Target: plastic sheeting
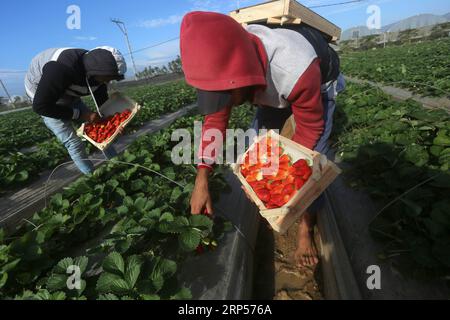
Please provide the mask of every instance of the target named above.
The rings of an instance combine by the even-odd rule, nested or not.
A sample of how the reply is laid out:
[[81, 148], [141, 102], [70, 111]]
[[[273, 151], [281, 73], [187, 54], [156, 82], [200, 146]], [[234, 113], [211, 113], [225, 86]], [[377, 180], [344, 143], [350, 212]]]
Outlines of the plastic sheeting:
[[258, 230], [260, 217], [257, 207], [248, 200], [241, 188], [241, 184], [230, 171], [225, 177], [233, 190], [230, 194], [223, 194], [219, 202], [215, 205], [217, 214], [232, 222], [235, 227], [230, 231], [219, 241], [217, 250], [191, 258], [184, 263], [179, 277], [185, 286], [191, 289], [194, 300], [229, 300], [252, 299], [254, 251]]

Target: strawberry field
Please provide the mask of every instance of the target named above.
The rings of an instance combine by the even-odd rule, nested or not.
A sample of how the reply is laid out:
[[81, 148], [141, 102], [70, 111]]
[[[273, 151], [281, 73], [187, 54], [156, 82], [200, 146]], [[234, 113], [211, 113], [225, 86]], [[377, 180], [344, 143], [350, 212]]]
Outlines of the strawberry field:
[[392, 260], [397, 268], [404, 274], [416, 279], [448, 279], [450, 275], [450, 144], [450, 115], [444, 110], [428, 110], [413, 101], [398, 102], [374, 88], [351, 84], [339, 98], [334, 133], [334, 141], [338, 156], [346, 166], [345, 179], [351, 187], [365, 191], [377, 202], [379, 210], [370, 225], [370, 230], [374, 238], [383, 243], [384, 251], [379, 253], [379, 258], [383, 260]]
[[[182, 299], [191, 297], [190, 290], [178, 282], [177, 274], [187, 257], [220, 247], [220, 239], [231, 226], [224, 219], [217, 217], [213, 220], [208, 215], [191, 216], [189, 209], [189, 195], [192, 189], [196, 170], [192, 165], [174, 166], [171, 160], [170, 150], [176, 144], [170, 140], [174, 128], [193, 128], [193, 120], [199, 120], [200, 116], [185, 116], [157, 134], [143, 136], [134, 142], [124, 154], [96, 170], [93, 176], [81, 178], [66, 188], [63, 192], [52, 197], [45, 209], [39, 212], [12, 231], [0, 230], [0, 299], [142, 299]], [[234, 111], [230, 123], [235, 127], [248, 127], [253, 114], [252, 108], [243, 107]], [[67, 266], [78, 265], [83, 279], [79, 290], [67, 290]], [[211, 180], [212, 195], [216, 199], [228, 188], [221, 171], [216, 170]]]
[[425, 96], [430, 96], [445, 97], [449, 95], [450, 89], [450, 40], [444, 39], [399, 46], [393, 46], [382, 49], [375, 49], [371, 50], [347, 53], [342, 55], [342, 67], [345, 74], [364, 79], [404, 88]]
[[[65, 149], [46, 127], [40, 117], [32, 111], [23, 111], [0, 116], [0, 193], [29, 184], [34, 179], [44, 170], [53, 168], [67, 159], [68, 155]], [[183, 82], [176, 82], [164, 85], [151, 87], [146, 86], [129, 89], [126, 93], [143, 107], [136, 118], [130, 123], [127, 132], [137, 129], [147, 122], [160, 117], [165, 114], [179, 110], [180, 106], [186, 105], [195, 101], [195, 91]], [[88, 101], [89, 105], [93, 106], [93, 101]], [[92, 146], [88, 146], [89, 151], [93, 150]]]

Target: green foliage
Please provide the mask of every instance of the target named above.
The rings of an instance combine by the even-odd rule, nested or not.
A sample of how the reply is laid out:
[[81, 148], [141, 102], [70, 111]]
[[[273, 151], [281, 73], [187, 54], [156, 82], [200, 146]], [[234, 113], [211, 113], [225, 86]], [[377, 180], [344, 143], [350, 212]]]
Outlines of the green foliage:
[[412, 44], [407, 44], [400, 46], [394, 46], [383, 49], [377, 49], [364, 51], [354, 52], [342, 55], [342, 68], [344, 73], [353, 76], [360, 78], [388, 84], [396, 82], [392, 85], [402, 87], [425, 96], [448, 96], [450, 91], [450, 68], [448, 67], [450, 62], [450, 40], [445, 39]]
[[375, 238], [383, 242], [385, 246], [383, 257], [396, 257], [396, 266], [406, 274], [416, 278], [444, 278], [450, 275], [449, 251], [450, 239], [450, 170], [449, 144], [450, 116], [446, 111], [426, 109], [414, 102], [397, 102], [378, 91], [362, 86], [350, 85], [338, 99], [337, 117], [334, 132], [338, 156], [350, 165], [344, 174], [351, 186], [365, 190], [379, 203], [381, 208], [395, 199], [400, 198], [386, 208], [374, 221], [371, 226], [371, 231]]

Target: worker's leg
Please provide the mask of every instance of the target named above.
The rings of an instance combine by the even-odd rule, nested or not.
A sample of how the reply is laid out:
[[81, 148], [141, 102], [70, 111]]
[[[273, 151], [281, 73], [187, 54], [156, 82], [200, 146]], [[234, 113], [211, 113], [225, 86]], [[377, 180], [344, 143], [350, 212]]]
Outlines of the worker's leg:
[[[103, 150], [103, 152], [107, 159], [110, 159], [117, 156], [117, 153], [114, 147], [112, 145], [107, 148], [108, 149]], [[81, 112], [91, 111], [90, 110], [81, 100], [78, 100], [74, 105], [74, 107], [79, 108]]]
[[87, 160], [87, 155], [85, 151], [85, 145], [77, 135], [74, 129], [70, 120], [66, 121], [47, 117], [42, 117], [46, 126], [53, 132], [58, 139], [66, 148], [70, 156], [80, 171], [84, 174], [88, 174], [92, 173], [94, 169], [93, 165], [91, 161]]
[[[314, 229], [318, 212], [324, 204], [324, 196], [320, 195], [313, 203], [302, 216], [300, 220], [298, 229], [297, 248], [295, 255], [296, 263], [301, 266], [310, 266], [318, 263], [318, 253], [314, 243]], [[337, 81], [330, 86], [323, 94], [324, 120], [324, 131], [316, 146], [315, 151], [325, 155], [328, 152], [329, 148], [328, 140], [332, 132], [334, 112], [336, 105], [335, 101], [338, 93], [344, 90], [345, 86], [344, 78], [340, 76]]]

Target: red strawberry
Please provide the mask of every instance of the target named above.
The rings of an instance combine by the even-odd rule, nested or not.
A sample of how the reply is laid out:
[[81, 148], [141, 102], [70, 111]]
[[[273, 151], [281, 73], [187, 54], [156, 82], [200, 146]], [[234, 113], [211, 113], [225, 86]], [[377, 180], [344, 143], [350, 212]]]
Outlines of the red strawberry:
[[204, 248], [202, 244], [201, 245], [200, 243], [196, 249], [196, 253], [198, 254], [202, 254], [204, 252]]
[[300, 190], [303, 185], [304, 185], [304, 181], [299, 177], [296, 177], [295, 180], [295, 188], [296, 190]]
[[291, 196], [295, 191], [295, 187], [294, 184], [290, 184], [286, 185], [283, 189], [282, 193], [283, 195], [287, 195]]
[[293, 164], [293, 167], [298, 168], [300, 168], [309, 167], [307, 161], [305, 159], [301, 159], [299, 160]]
[[259, 199], [264, 202], [268, 202], [270, 199], [271, 195], [269, 190], [265, 189], [260, 189], [256, 191], [255, 191]]
[[281, 183], [280, 185], [275, 186], [271, 191], [270, 189], [270, 193], [273, 195], [282, 194], [284, 187]]
[[290, 155], [284, 154], [279, 158], [279, 162], [280, 164], [283, 163], [290, 163], [291, 160], [289, 156]]

